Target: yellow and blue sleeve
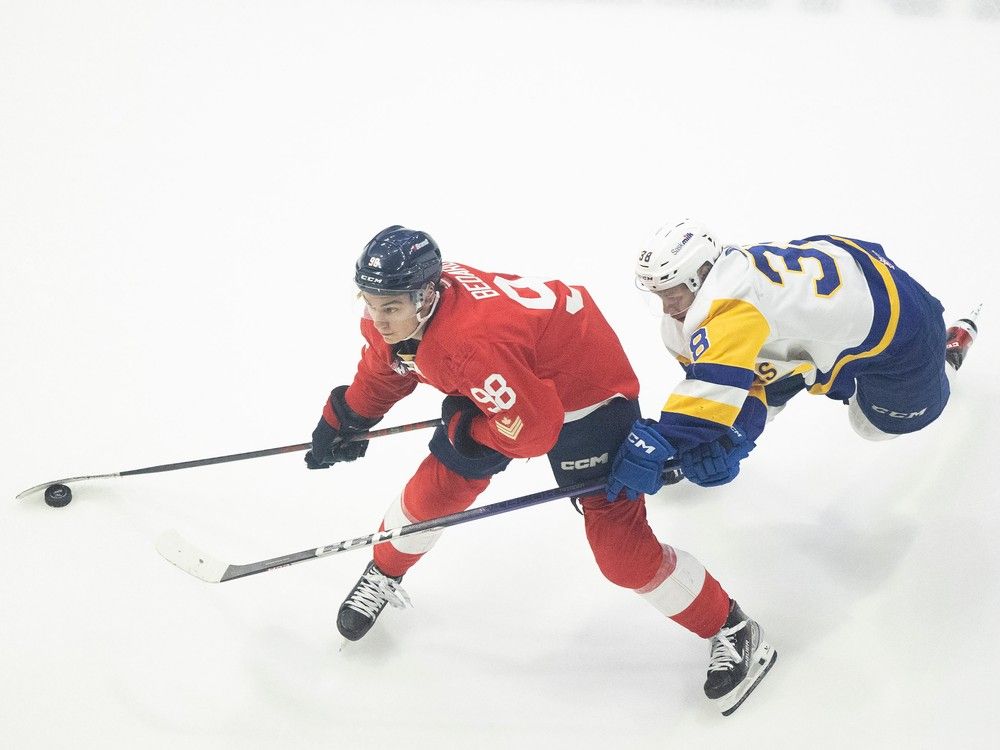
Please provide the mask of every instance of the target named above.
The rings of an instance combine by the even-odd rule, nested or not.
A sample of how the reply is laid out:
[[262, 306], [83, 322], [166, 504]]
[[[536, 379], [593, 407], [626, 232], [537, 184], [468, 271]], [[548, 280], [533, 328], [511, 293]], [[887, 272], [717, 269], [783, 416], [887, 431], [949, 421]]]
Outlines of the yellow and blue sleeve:
[[692, 363], [686, 368], [687, 376], [668, 397], [661, 414], [659, 429], [674, 446], [680, 449], [708, 442], [721, 436], [740, 419], [739, 427], [748, 432], [752, 440], [763, 430], [766, 403], [762, 388], [754, 385], [756, 357], [770, 333], [770, 326], [761, 312], [748, 301], [736, 299], [720, 299], [713, 303], [706, 318], [690, 337]]

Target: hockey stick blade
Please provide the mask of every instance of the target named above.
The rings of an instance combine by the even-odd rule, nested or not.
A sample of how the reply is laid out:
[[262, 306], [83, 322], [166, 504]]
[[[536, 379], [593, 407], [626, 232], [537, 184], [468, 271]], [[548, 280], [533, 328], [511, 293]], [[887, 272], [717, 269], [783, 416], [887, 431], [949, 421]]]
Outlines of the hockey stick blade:
[[217, 583], [225, 579], [225, 575], [229, 566], [213, 557], [196, 548], [175, 531], [171, 530], [160, 535], [156, 542], [156, 549], [164, 558], [185, 572], [206, 582]]
[[111, 474], [90, 475], [58, 479], [39, 484], [22, 491], [15, 496], [16, 501], [22, 499], [35, 492], [43, 490], [51, 485], [58, 484], [66, 485], [73, 483], [90, 480], [116, 478], [122, 475], [118, 473], [109, 473]]
[[320, 556], [325, 548], [312, 549], [244, 565], [235, 565], [226, 563], [196, 547], [173, 529], [160, 535], [155, 544], [157, 550], [166, 560], [187, 573], [203, 581], [210, 583], [219, 583], [274, 569]]

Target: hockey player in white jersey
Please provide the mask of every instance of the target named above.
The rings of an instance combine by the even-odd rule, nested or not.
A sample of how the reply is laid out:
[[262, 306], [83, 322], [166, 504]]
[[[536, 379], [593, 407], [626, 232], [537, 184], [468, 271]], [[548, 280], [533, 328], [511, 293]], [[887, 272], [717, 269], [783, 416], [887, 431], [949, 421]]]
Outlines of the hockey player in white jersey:
[[[637, 286], [658, 296], [663, 313], [661, 332], [665, 346], [680, 362], [687, 376], [669, 394], [658, 420], [638, 420], [615, 458], [609, 482], [609, 497], [623, 488], [652, 495], [660, 489], [663, 460], [651, 460], [647, 446], [657, 445], [656, 455], [679, 461], [686, 479], [703, 486], [717, 486], [733, 480], [768, 420], [802, 389], [847, 403], [850, 422], [856, 433], [869, 440], [885, 440], [924, 428], [940, 415], [950, 397], [948, 375], [959, 367], [976, 333], [974, 315], [945, 330], [942, 304], [890, 260], [878, 244], [832, 235], [821, 235], [789, 242], [723, 247], [701, 223], [686, 220], [660, 228], [640, 251], [635, 270]], [[723, 703], [753, 687], [767, 673], [751, 655], [768, 646], [756, 622], [735, 611], [714, 641], [707, 695]]]

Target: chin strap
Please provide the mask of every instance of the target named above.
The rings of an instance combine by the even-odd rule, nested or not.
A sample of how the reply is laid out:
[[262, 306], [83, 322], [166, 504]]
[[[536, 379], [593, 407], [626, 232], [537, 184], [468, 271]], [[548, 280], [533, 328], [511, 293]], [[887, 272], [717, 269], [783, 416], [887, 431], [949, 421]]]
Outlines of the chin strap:
[[[418, 323], [414, 330], [402, 340], [408, 340], [413, 338], [422, 332], [426, 324], [433, 315], [440, 299], [440, 292], [434, 289], [434, 298], [430, 309], [426, 315], [422, 316], [417, 311], [416, 318]], [[421, 293], [421, 298], [417, 304], [418, 308], [423, 305], [422, 292]]]

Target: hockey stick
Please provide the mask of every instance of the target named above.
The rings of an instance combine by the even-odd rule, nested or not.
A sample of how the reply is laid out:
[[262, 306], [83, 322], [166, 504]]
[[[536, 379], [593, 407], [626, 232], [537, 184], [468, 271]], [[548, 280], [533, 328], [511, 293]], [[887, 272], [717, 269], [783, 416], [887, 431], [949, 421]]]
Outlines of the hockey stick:
[[370, 534], [366, 536], [251, 563], [234, 565], [219, 560], [196, 548], [175, 531], [167, 531], [157, 539], [156, 548], [164, 558], [182, 570], [204, 581], [212, 583], [224, 582], [351, 550], [380, 544], [390, 540], [440, 530], [448, 527], [497, 515], [567, 497], [582, 496], [606, 489], [606, 478], [548, 490], [506, 500], [456, 513]]
[[[21, 499], [32, 493], [54, 484], [65, 484], [87, 480], [114, 478], [192, 468], [215, 464], [245, 460], [268, 456], [307, 450], [311, 447], [311, 443], [297, 444], [222, 456], [192, 460], [106, 474], [81, 476], [48, 481], [29, 488], [17, 494], [15, 499]], [[364, 433], [351, 434], [346, 439], [350, 441], [365, 440], [437, 426], [441, 423], [439, 418], [385, 428]]]

